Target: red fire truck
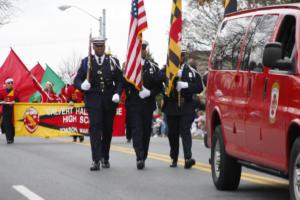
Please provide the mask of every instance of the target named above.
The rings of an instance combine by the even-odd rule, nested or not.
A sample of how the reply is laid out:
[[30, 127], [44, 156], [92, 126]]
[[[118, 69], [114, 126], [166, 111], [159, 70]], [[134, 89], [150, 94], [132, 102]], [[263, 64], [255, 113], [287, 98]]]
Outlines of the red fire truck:
[[231, 14], [225, 17], [219, 28], [216, 40], [213, 46], [209, 61], [209, 71], [207, 87], [207, 110], [208, 144], [211, 149], [211, 163], [213, 182], [218, 190], [237, 190], [240, 181], [241, 167], [245, 166], [263, 171], [283, 177], [289, 178], [291, 200], [300, 199], [300, 60], [299, 56], [300, 44], [300, 4], [290, 4], [288, 5], [279, 5], [243, 11]]

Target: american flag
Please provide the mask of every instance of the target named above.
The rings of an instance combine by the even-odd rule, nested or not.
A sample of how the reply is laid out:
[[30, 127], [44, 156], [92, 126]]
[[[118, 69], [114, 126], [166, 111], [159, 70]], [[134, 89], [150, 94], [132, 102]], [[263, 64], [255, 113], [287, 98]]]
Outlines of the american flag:
[[140, 90], [142, 83], [142, 76], [141, 53], [142, 37], [142, 33], [147, 27], [147, 22], [145, 9], [143, 0], [132, 0], [131, 15], [131, 19], [130, 23], [129, 32], [127, 52], [127, 57], [126, 64], [124, 72], [124, 75], [127, 81], [134, 85], [138, 90]]

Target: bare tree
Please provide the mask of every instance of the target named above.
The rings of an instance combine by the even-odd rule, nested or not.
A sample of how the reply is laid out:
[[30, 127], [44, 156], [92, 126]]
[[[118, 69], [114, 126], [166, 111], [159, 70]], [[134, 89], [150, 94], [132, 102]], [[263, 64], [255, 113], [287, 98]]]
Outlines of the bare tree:
[[[214, 41], [217, 30], [220, 23], [224, 17], [224, 0], [186, 0], [187, 6], [183, 13], [183, 46], [189, 46], [191, 51], [196, 50], [205, 50], [210, 49], [212, 42]], [[263, 6], [271, 5], [276, 4], [289, 3], [300, 2], [300, 0], [238, 0], [238, 10], [242, 10], [250, 8], [255, 8]]]
[[62, 61], [62, 64], [60, 65], [58, 74], [61, 78], [62, 80], [66, 82], [70, 81], [70, 78], [76, 73], [80, 66], [82, 57], [74, 52], [73, 52], [71, 56]]
[[[262, 5], [264, 6], [277, 4], [288, 3], [293, 3], [300, 2], [300, 0], [244, 0], [240, 1], [242, 0], [236, 0], [240, 3], [244, 3], [248, 4], [248, 7], [254, 6], [255, 8], [257, 4]], [[210, 3], [213, 1], [211, 0], [193, 0], [196, 2], [200, 5], [202, 5], [206, 3]], [[224, 4], [224, 0], [220, 1]]]
[[0, 0], [0, 26], [1, 26], [5, 24], [9, 23], [9, 20], [13, 12], [13, 0]]
[[240, 2], [240, 3], [244, 4], [246, 8], [254, 8], [264, 6], [280, 4], [289, 3], [297, 2], [298, 1], [288, 0], [244, 0]]
[[224, 9], [221, 1], [217, 0], [213, 0], [200, 6], [197, 1], [193, 0], [187, 0], [187, 9], [183, 13], [183, 46], [188, 46], [193, 50], [202, 50], [206, 49], [210, 47], [216, 33], [219, 25], [223, 18]]

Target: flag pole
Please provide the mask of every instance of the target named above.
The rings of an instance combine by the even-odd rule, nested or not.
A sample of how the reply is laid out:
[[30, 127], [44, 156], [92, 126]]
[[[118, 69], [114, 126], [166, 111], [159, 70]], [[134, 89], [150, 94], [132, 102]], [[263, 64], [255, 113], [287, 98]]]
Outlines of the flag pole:
[[[181, 106], [181, 91], [179, 91], [178, 94], [178, 101], [177, 104], [179, 105], [177, 105], [180, 110]], [[181, 80], [180, 78], [179, 80]]]
[[[181, 109], [181, 91], [182, 90], [178, 91], [178, 95], [177, 104], [178, 108]], [[181, 58], [182, 60], [181, 52], [179, 55], [180, 64], [181, 62]], [[181, 77], [179, 77], [177, 81], [181, 81]], [[181, 68], [181, 63], [179, 66], [179, 71]]]

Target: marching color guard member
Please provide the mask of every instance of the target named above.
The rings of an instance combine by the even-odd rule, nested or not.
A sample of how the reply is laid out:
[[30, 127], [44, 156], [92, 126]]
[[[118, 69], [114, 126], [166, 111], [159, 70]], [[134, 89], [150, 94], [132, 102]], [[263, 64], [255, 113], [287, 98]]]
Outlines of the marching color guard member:
[[84, 91], [84, 100], [87, 110], [90, 122], [90, 137], [92, 156], [93, 163], [89, 170], [93, 171], [100, 170], [100, 161], [101, 159], [102, 168], [110, 168], [109, 155], [110, 147], [112, 136], [113, 121], [118, 103], [119, 103], [122, 90], [122, 73], [120, 68], [118, 59], [104, 53], [105, 51], [105, 38], [96, 38], [92, 40], [95, 55], [90, 55], [82, 60], [81, 64], [74, 82], [76, 87]]

